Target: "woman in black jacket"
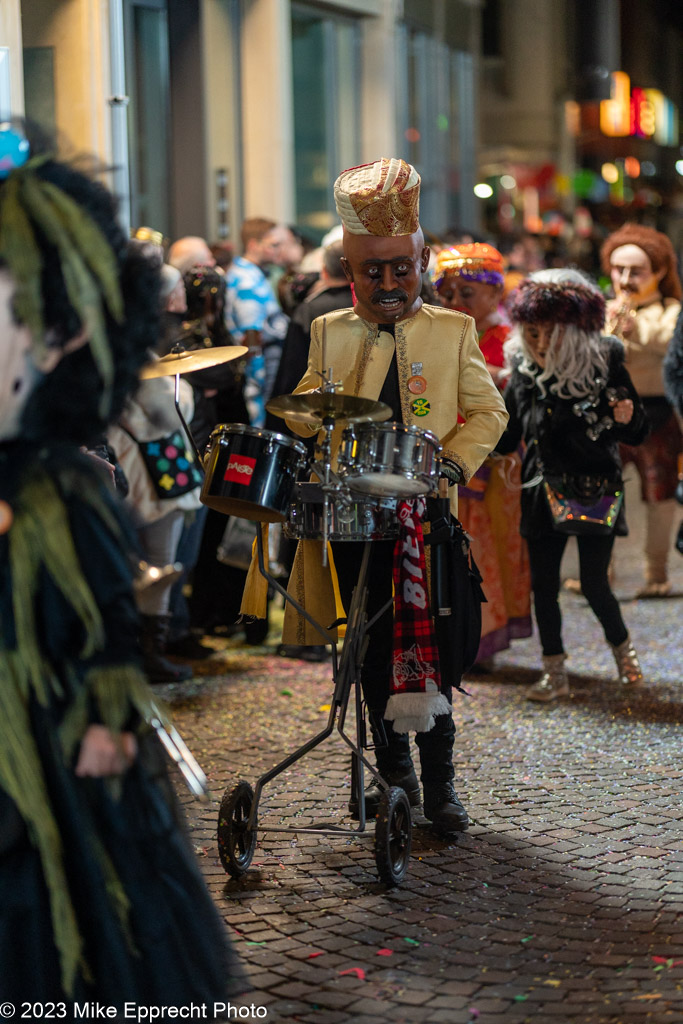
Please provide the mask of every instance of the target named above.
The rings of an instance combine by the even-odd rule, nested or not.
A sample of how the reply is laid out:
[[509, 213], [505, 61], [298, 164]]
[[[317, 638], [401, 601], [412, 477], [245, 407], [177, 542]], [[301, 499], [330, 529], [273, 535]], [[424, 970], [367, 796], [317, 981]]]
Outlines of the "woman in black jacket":
[[[528, 543], [535, 611], [542, 646], [544, 674], [526, 695], [536, 701], [549, 701], [569, 693], [559, 607], [560, 565], [568, 534], [555, 529], [544, 480], [555, 481], [565, 493], [623, 493], [618, 443], [640, 444], [648, 432], [644, 410], [625, 367], [623, 345], [615, 338], [602, 336], [605, 302], [600, 290], [575, 269], [551, 269], [532, 274], [512, 295], [508, 310], [516, 327], [505, 348], [512, 372], [505, 395], [510, 421], [497, 449], [501, 454], [514, 451], [522, 439], [527, 444], [522, 469], [522, 504], [521, 531]], [[620, 683], [628, 687], [642, 682], [642, 672], [607, 575], [615, 534], [627, 534], [624, 512], [620, 507], [613, 530], [602, 534], [584, 533], [585, 525], [569, 527], [578, 537], [581, 589], [599, 620], [615, 656]]]

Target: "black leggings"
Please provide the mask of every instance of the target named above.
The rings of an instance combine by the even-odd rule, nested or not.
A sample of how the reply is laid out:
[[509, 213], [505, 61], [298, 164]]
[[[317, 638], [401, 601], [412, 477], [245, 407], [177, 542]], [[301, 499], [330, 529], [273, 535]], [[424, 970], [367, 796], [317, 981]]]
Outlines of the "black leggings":
[[[528, 543], [535, 614], [544, 655], [555, 655], [564, 653], [561, 632], [561, 614], [558, 600], [560, 587], [560, 565], [568, 537], [560, 532], [527, 539]], [[580, 579], [582, 592], [603, 628], [607, 641], [616, 647], [629, 636], [621, 615], [619, 604], [610, 587], [607, 574], [614, 541], [613, 533], [607, 536], [587, 536], [577, 537], [579, 553]]]

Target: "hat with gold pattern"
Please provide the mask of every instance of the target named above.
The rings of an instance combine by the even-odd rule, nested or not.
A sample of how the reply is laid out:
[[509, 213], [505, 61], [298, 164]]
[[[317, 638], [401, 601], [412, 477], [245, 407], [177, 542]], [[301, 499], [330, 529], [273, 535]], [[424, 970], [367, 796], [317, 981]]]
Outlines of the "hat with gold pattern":
[[413, 234], [419, 228], [419, 208], [420, 176], [414, 167], [401, 159], [383, 158], [377, 161], [343, 171], [335, 183], [334, 194], [337, 210], [345, 230], [350, 233], [387, 237]]
[[438, 254], [434, 268], [433, 279], [435, 286], [438, 286], [447, 274], [454, 274], [467, 279], [493, 285], [503, 284], [503, 259], [499, 251], [487, 243], [463, 243], [456, 247], [443, 249]]

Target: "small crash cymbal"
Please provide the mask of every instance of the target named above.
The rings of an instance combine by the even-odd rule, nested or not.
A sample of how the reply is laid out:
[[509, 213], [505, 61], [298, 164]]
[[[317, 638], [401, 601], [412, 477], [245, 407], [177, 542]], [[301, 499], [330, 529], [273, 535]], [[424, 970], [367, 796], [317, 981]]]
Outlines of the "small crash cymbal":
[[364, 422], [380, 422], [388, 419], [392, 416], [391, 408], [383, 402], [341, 393], [330, 393], [311, 392], [297, 395], [284, 395], [271, 399], [266, 406], [267, 410], [280, 417], [286, 417], [298, 423], [319, 424], [323, 419], [342, 420], [355, 423]]
[[154, 362], [143, 367], [139, 375], [141, 379], [149, 379], [186, 373], [214, 366], [242, 357], [248, 352], [248, 348], [244, 346], [222, 346], [193, 350], [172, 351]]

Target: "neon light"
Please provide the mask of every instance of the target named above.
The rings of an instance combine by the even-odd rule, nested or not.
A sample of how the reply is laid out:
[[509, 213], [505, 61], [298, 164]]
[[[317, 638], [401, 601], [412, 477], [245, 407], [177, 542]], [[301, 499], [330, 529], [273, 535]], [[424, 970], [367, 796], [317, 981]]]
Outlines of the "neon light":
[[613, 137], [630, 135], [631, 128], [630, 78], [624, 71], [616, 71], [611, 74], [611, 82], [610, 99], [600, 101], [600, 128], [604, 135]]
[[642, 91], [653, 105], [655, 122], [654, 141], [661, 145], [668, 146], [678, 145], [678, 110], [673, 102], [656, 89], [646, 89]]
[[643, 138], [650, 138], [654, 135], [656, 123], [655, 118], [655, 105], [647, 94], [652, 91], [634, 88], [631, 93], [631, 135]]
[[679, 122], [678, 109], [674, 103], [657, 89], [631, 88], [629, 76], [624, 71], [616, 71], [611, 74], [611, 99], [600, 101], [600, 129], [605, 136], [616, 137], [633, 136], [643, 138], [653, 138], [656, 143], [665, 146], [677, 146], [679, 141]]

